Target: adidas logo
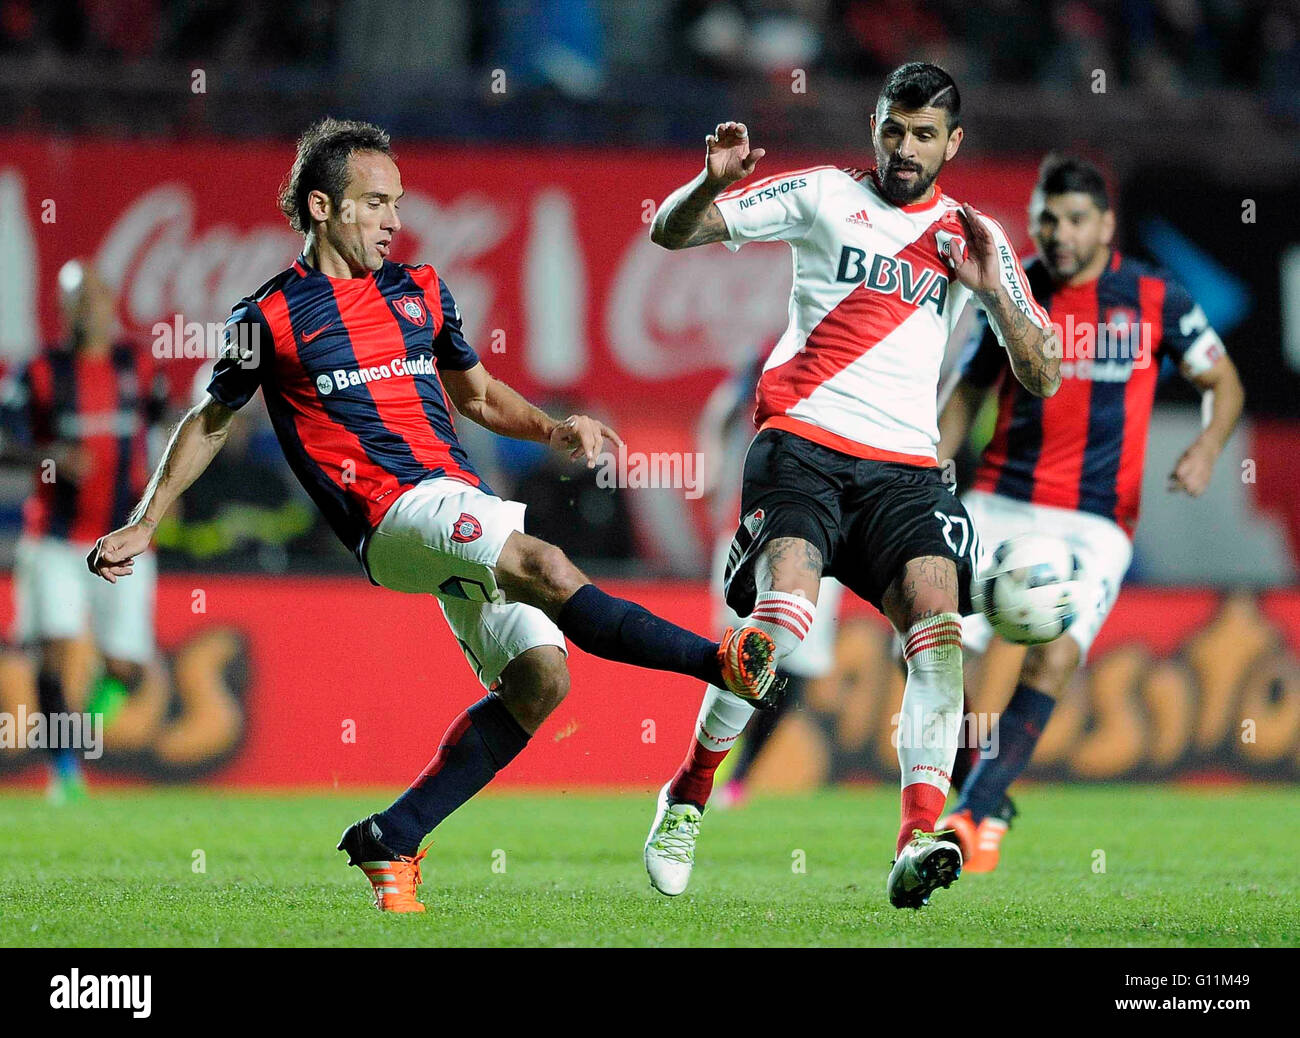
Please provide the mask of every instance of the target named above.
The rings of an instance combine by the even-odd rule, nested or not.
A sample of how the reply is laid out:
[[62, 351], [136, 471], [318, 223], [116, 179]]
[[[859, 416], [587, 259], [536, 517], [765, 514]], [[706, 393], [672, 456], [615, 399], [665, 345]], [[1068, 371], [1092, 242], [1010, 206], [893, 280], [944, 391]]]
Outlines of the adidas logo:
[[867, 209], [863, 209], [858, 212], [846, 218], [848, 223], [856, 225], [870, 227], [871, 225]]

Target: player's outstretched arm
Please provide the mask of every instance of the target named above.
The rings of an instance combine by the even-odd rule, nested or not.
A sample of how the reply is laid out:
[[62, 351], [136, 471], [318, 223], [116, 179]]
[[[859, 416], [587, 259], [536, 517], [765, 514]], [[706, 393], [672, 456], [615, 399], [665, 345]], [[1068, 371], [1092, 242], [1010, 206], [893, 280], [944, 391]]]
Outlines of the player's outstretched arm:
[[584, 458], [592, 468], [605, 437], [618, 446], [623, 442], [611, 428], [587, 416], [574, 415], [563, 421], [556, 420], [529, 402], [505, 383], [489, 374], [480, 362], [465, 371], [448, 370], [441, 373], [445, 388], [461, 414], [494, 433], [511, 438], [549, 443], [555, 449], [565, 451], [571, 459]]
[[91, 571], [112, 583], [133, 571], [133, 558], [147, 549], [159, 522], [170, 506], [202, 473], [224, 444], [235, 412], [213, 398], [209, 398], [206, 402], [191, 409], [177, 426], [142, 497], [125, 526], [100, 538], [87, 556], [87, 563]]
[[1226, 355], [1221, 355], [1207, 371], [1185, 376], [1201, 390], [1207, 405], [1207, 417], [1202, 432], [1180, 457], [1169, 477], [1167, 489], [1171, 492], [1183, 492], [1193, 497], [1200, 496], [1208, 487], [1215, 463], [1238, 421], [1244, 407], [1244, 390], [1234, 364]]
[[717, 126], [714, 133], [706, 137], [706, 165], [700, 174], [668, 196], [660, 206], [651, 228], [651, 240], [662, 247], [673, 250], [727, 240], [728, 228], [714, 201], [731, 184], [751, 174], [760, 158], [765, 154], [764, 148], [751, 150], [746, 127], [742, 123], [726, 122]]

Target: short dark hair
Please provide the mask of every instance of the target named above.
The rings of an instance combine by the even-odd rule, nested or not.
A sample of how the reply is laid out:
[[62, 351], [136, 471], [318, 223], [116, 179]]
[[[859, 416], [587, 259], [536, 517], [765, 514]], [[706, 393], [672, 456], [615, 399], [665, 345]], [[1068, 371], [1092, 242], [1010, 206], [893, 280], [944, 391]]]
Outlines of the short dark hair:
[[1097, 166], [1085, 159], [1053, 153], [1045, 158], [1040, 166], [1036, 190], [1044, 196], [1057, 195], [1065, 193], [1083, 193], [1089, 195], [1099, 210], [1104, 212], [1110, 209], [1110, 199], [1105, 177]]
[[325, 192], [335, 207], [340, 206], [348, 178], [348, 159], [356, 152], [378, 152], [392, 157], [389, 134], [384, 130], [370, 123], [326, 117], [308, 128], [298, 141], [296, 157], [291, 170], [280, 188], [279, 207], [293, 229], [301, 233], [308, 233], [313, 223], [307, 207], [307, 197], [315, 189]]
[[924, 62], [910, 62], [896, 68], [889, 76], [877, 101], [877, 110], [881, 101], [891, 102], [909, 110], [933, 107], [945, 110], [949, 133], [960, 124], [960, 96], [954, 80], [945, 70], [935, 64]]

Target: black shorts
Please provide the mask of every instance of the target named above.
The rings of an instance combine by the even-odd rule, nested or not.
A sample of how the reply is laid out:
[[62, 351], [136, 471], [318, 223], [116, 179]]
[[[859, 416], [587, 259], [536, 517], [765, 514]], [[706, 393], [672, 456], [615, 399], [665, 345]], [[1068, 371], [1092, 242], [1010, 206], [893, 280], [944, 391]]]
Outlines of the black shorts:
[[730, 549], [725, 578], [727, 604], [742, 618], [752, 612], [756, 597], [754, 565], [766, 542], [778, 537], [799, 537], [816, 545], [824, 561], [823, 573], [839, 580], [847, 588], [880, 610], [884, 593], [910, 559], [925, 556], [950, 557], [957, 567], [960, 613], [973, 613], [969, 597], [979, 543], [972, 523], [955, 491], [955, 484], [944, 483], [938, 468], [857, 458], [784, 431], [771, 429], [760, 432], [749, 448], [744, 467], [740, 524]]

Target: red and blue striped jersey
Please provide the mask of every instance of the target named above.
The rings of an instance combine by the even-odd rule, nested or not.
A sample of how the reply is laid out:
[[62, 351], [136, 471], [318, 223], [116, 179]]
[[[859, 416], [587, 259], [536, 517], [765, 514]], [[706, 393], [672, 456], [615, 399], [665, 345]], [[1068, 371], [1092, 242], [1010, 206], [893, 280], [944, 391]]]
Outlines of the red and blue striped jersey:
[[150, 426], [162, 420], [168, 398], [166, 381], [150, 353], [123, 340], [99, 356], [60, 345], [44, 350], [5, 383], [2, 394], [6, 432], [14, 441], [28, 447], [72, 446], [82, 451], [84, 470], [76, 475], [39, 466], [34, 478], [34, 490], [23, 506], [23, 533], [87, 543], [124, 523], [147, 481], [147, 437]]
[[228, 408], [239, 409], [261, 388], [273, 427], [289, 466], [342, 541], [362, 559], [367, 536], [401, 494], [428, 477], [449, 476], [489, 491], [474, 470], [456, 435], [450, 403], [437, 369], [464, 371], [480, 362], [462, 334], [460, 314], [449, 291], [432, 267], [385, 262], [372, 276], [337, 280], [308, 265], [301, 255], [292, 266], [237, 303], [226, 325], [226, 347], [216, 365], [207, 391]]
[[1183, 288], [1153, 267], [1114, 252], [1100, 278], [1080, 286], [1054, 285], [1041, 261], [1024, 264], [1034, 296], [1049, 312], [1063, 350], [1061, 389], [1048, 400], [1031, 395], [1013, 376], [1008, 358], [981, 313], [961, 364], [962, 377], [976, 385], [998, 389], [996, 429], [980, 460], [973, 487], [1018, 500], [1092, 513], [1111, 519], [1132, 536], [1137, 523], [1147, 434], [1162, 358], [1168, 356], [1190, 375], [1208, 369], [1223, 352], [1223, 345], [1200, 308]]

